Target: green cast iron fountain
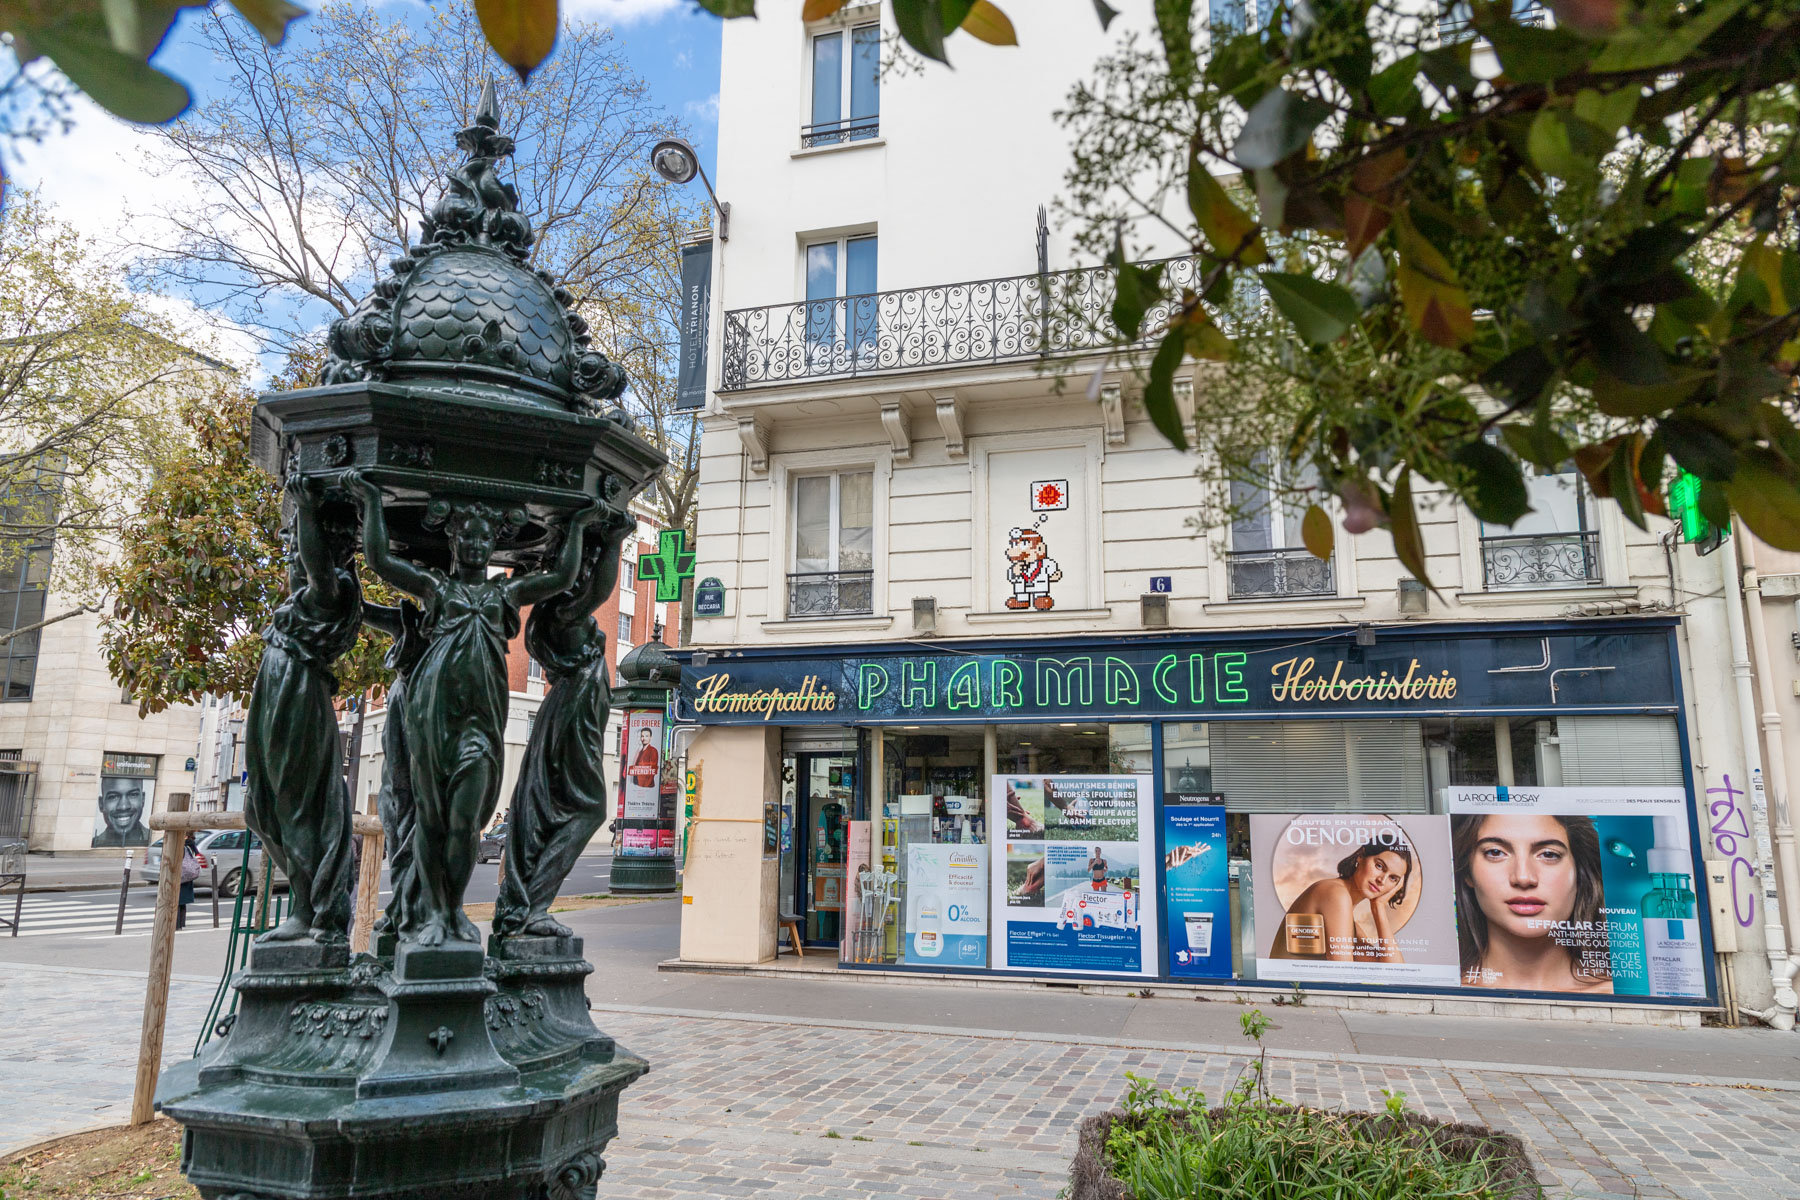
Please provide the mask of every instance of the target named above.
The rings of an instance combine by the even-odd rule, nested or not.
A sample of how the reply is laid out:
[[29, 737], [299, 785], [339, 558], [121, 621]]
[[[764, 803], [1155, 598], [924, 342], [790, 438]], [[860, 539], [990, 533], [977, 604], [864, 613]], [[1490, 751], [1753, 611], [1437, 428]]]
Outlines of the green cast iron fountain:
[[[590, 614], [614, 587], [631, 504], [666, 463], [616, 406], [626, 377], [594, 348], [566, 290], [527, 264], [532, 230], [497, 165], [511, 153], [489, 84], [473, 125], [456, 136], [466, 156], [411, 245], [352, 315], [334, 323], [319, 386], [262, 397], [252, 435], [257, 460], [286, 484], [291, 592], [272, 620], [247, 719], [246, 818], [292, 883], [291, 916], [259, 940], [236, 983], [241, 1003], [226, 1035], [161, 1077], [157, 1105], [185, 1127], [182, 1168], [207, 1200], [348, 1200], [355, 1198], [587, 1200], [595, 1195], [622, 1090], [648, 1068], [593, 1025], [585, 1004], [582, 942], [547, 914], [550, 901], [606, 814], [608, 791], [600, 772], [609, 698], [603, 636]], [[394, 636], [381, 805], [393, 892], [370, 955], [349, 954], [351, 823], [330, 669], [365, 621]], [[555, 681], [532, 734], [512, 804], [506, 880], [486, 949], [461, 906], [481, 829], [497, 807], [508, 693], [504, 650], [528, 604], [527, 642]], [[363, 601], [354, 568], [359, 548], [371, 569], [410, 597], [395, 609]]]

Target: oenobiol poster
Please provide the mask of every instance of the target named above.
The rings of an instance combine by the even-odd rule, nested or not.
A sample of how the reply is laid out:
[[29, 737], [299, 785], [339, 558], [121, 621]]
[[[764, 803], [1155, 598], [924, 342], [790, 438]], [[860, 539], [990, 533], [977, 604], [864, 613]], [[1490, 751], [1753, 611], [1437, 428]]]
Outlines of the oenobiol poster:
[[1257, 975], [1263, 979], [1396, 985], [1455, 986], [1458, 981], [1458, 957], [1447, 819], [1441, 815], [1315, 814], [1252, 814], [1250, 820]]
[[1464, 986], [1545, 992], [1700, 998], [1707, 992], [1685, 789], [1645, 787], [1452, 787], [1445, 791], [1451, 826], [1459, 922], [1459, 959]]
[[997, 775], [991, 781], [994, 928], [992, 967], [1047, 972], [1156, 975], [1156, 903], [1144, 903], [1144, 885], [1155, 879], [1152, 779], [1148, 776]]

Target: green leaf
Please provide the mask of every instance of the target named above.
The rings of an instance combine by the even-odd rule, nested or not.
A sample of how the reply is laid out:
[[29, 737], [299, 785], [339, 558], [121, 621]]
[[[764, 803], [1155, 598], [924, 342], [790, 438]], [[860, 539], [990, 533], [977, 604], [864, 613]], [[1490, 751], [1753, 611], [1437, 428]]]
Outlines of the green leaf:
[[1143, 396], [1146, 410], [1154, 426], [1178, 450], [1188, 449], [1182, 418], [1173, 394], [1173, 379], [1183, 360], [1185, 337], [1181, 330], [1172, 330], [1164, 337], [1150, 366]]
[[1452, 456], [1453, 460], [1470, 472], [1473, 478], [1471, 487], [1464, 497], [1469, 508], [1481, 521], [1509, 527], [1531, 510], [1528, 492], [1517, 462], [1497, 447], [1482, 438], [1462, 445]]
[[1565, 439], [1553, 430], [1534, 422], [1526, 424], [1507, 424], [1500, 427], [1501, 434], [1509, 447], [1522, 459], [1535, 465], [1551, 469], [1559, 468], [1569, 460], [1572, 452]]
[[1113, 322], [1125, 339], [1134, 341], [1140, 336], [1144, 317], [1148, 309], [1161, 298], [1162, 266], [1143, 267], [1126, 260], [1121, 238], [1109, 260], [1116, 273], [1116, 290], [1111, 312]]
[[1419, 105], [1420, 99], [1414, 80], [1420, 69], [1421, 59], [1416, 52], [1398, 60], [1373, 76], [1366, 88], [1372, 108], [1378, 116], [1390, 119], [1402, 117]]
[[1321, 506], [1315, 503], [1308, 506], [1303, 515], [1301, 525], [1301, 535], [1304, 546], [1318, 560], [1330, 560], [1334, 546], [1334, 530], [1331, 520]]
[[1360, 311], [1355, 299], [1346, 288], [1305, 275], [1264, 271], [1258, 276], [1276, 306], [1294, 327], [1303, 341], [1316, 345], [1334, 342], [1358, 319]]
[[1215, 253], [1223, 259], [1238, 253], [1238, 261], [1248, 266], [1260, 265], [1267, 260], [1267, 253], [1255, 221], [1235, 205], [1197, 152], [1191, 152], [1188, 173], [1188, 203], [1196, 222]]
[[64, 24], [58, 26], [34, 28], [30, 36], [37, 51], [49, 57], [85, 94], [113, 114], [137, 123], [160, 124], [174, 119], [186, 110], [192, 98], [184, 85], [147, 63], [114, 48], [103, 28], [90, 29]]
[[1781, 550], [1800, 551], [1800, 495], [1791, 472], [1778, 456], [1765, 449], [1752, 447], [1746, 451], [1733, 475], [1723, 486], [1725, 496], [1749, 529], [1764, 541]]
[[1305, 146], [1313, 130], [1333, 112], [1331, 107], [1317, 100], [1294, 93], [1282, 88], [1273, 88], [1250, 109], [1233, 147], [1233, 158], [1246, 169], [1271, 168]]
[[1418, 525], [1411, 492], [1410, 469], [1403, 466], [1390, 496], [1386, 498], [1385, 506], [1397, 556], [1413, 577], [1435, 591], [1426, 570], [1426, 559], [1422, 536]]
[[1479, 381], [1485, 390], [1503, 401], [1511, 408], [1522, 408], [1535, 402], [1555, 375], [1556, 369], [1541, 343], [1533, 343], [1514, 350], [1490, 366], [1480, 377]]
[[473, 6], [488, 42], [501, 59], [514, 69], [522, 84], [528, 81], [530, 72], [548, 58], [554, 47], [559, 26], [558, 0], [473, 0]]

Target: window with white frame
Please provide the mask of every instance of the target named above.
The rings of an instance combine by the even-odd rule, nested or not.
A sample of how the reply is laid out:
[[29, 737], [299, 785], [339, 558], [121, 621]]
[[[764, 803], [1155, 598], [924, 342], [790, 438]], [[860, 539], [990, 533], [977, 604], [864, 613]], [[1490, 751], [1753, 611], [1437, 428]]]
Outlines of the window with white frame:
[[1332, 562], [1315, 558], [1304, 546], [1301, 529], [1309, 488], [1317, 488], [1317, 473], [1310, 463], [1298, 466], [1265, 454], [1257, 454], [1245, 478], [1230, 481], [1231, 527], [1227, 564], [1229, 597], [1234, 600], [1337, 594]]
[[861, 357], [875, 353], [878, 308], [876, 296], [878, 245], [877, 235], [863, 234], [807, 243], [804, 250], [807, 343], [815, 356], [846, 360], [840, 369], [848, 369], [848, 359], [853, 352]]
[[1537, 472], [1529, 468], [1525, 481], [1531, 510], [1509, 527], [1480, 524], [1480, 540], [1485, 590], [1501, 590], [1588, 586], [1603, 583], [1596, 502], [1580, 472], [1566, 464], [1562, 470]]
[[816, 34], [811, 39], [811, 94], [810, 121], [802, 130], [802, 146], [809, 148], [872, 139], [879, 133], [880, 81], [880, 28], [875, 22]]
[[873, 471], [864, 469], [801, 476], [793, 479], [792, 512], [792, 568], [788, 576], [788, 614], [790, 618], [867, 614], [873, 612], [874, 518]]

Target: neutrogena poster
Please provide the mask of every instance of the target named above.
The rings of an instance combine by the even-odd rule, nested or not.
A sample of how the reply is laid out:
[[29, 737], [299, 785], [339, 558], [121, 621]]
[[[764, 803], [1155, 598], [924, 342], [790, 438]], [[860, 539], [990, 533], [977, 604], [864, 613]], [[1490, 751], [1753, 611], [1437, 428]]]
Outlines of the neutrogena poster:
[[1229, 903], [1229, 878], [1224, 805], [1211, 795], [1170, 792], [1166, 795], [1163, 810], [1163, 883], [1168, 923], [1168, 974], [1185, 978], [1231, 978], [1233, 973], [1231, 944], [1232, 932]]
[[1318, 814], [1253, 814], [1250, 818], [1257, 974], [1264, 979], [1401, 985], [1456, 986], [1459, 974], [1457, 931], [1452, 896], [1448, 826], [1442, 815]]
[[993, 967], [1052, 972], [1156, 975], [1156, 904], [1144, 902], [1144, 883], [1154, 879], [1150, 857], [1154, 852], [1152, 781], [1150, 776], [998, 775], [992, 779], [990, 829], [1006, 831], [992, 840], [995, 937], [991, 955]]
[[1567, 787], [1447, 788], [1459, 923], [1459, 960], [1463, 986], [1542, 992], [1677, 997], [1704, 997], [1706, 981], [1686, 797], [1684, 788]]

